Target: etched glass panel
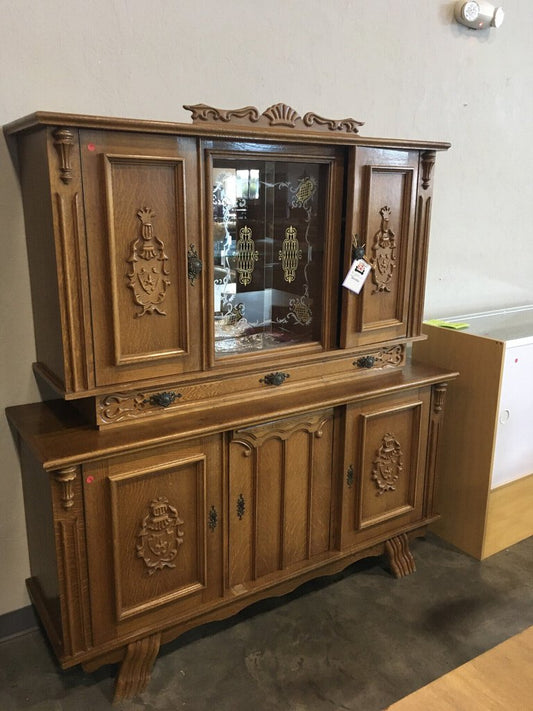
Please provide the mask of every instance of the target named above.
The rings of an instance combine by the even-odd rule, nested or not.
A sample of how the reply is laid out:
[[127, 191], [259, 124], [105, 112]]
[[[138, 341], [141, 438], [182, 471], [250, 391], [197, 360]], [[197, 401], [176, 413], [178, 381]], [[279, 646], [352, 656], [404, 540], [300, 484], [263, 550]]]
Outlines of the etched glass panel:
[[216, 357], [321, 341], [321, 306], [325, 234], [325, 215], [328, 165], [294, 160], [258, 160], [254, 158], [218, 158], [213, 161], [214, 316]]

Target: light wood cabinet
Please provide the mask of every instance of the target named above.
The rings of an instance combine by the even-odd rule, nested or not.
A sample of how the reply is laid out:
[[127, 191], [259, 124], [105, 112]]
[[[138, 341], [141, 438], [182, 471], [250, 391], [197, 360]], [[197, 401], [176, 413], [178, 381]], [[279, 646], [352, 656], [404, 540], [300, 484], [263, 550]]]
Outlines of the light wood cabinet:
[[[106, 663], [120, 662], [115, 698], [129, 697], [145, 688], [160, 645], [199, 624], [227, 616], [264, 597], [281, 594], [318, 575], [333, 574], [363, 556], [386, 553], [395, 576], [415, 571], [408, 541], [438, 517], [434, 507], [435, 463], [446, 385], [456, 372], [407, 362], [407, 346], [420, 337], [435, 154], [449, 144], [360, 138], [355, 119], [334, 121], [277, 104], [261, 114], [251, 106], [231, 112], [194, 105], [192, 125], [43, 113], [35, 114], [3, 128], [20, 168], [31, 276], [39, 380], [53, 387], [60, 398], [7, 410], [20, 450], [31, 564], [30, 593], [62, 667], [81, 663], [88, 672]], [[354, 256], [364, 255], [373, 268], [359, 296], [340, 287]]]
[[461, 368], [461, 375], [450, 389], [446, 422], [443, 429], [440, 462], [441, 475], [438, 496], [439, 509], [443, 517], [435, 525], [435, 531], [460, 549], [481, 560], [533, 534], [531, 510], [533, 503], [533, 444], [529, 432], [530, 412], [533, 395], [533, 307], [519, 307], [500, 311], [472, 314], [451, 319], [456, 322], [469, 323], [468, 328], [459, 331], [430, 324], [422, 326], [429, 339], [416, 345], [414, 355], [420, 361], [450, 368]]

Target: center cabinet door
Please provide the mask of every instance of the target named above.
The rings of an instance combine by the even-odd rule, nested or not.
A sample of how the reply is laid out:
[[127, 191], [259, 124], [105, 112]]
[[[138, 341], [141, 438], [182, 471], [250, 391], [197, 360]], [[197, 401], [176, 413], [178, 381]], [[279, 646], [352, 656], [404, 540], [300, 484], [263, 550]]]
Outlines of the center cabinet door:
[[101, 644], [150, 626], [153, 630], [190, 616], [192, 612], [206, 610], [223, 594], [222, 512], [222, 447], [220, 435], [176, 445], [167, 445], [86, 464], [83, 468], [83, 476], [93, 644]]
[[332, 480], [336, 470], [333, 444], [334, 430], [334, 410], [328, 409], [241, 429], [230, 433], [229, 458], [229, 585], [235, 593], [243, 592], [257, 584], [284, 578], [327, 553], [332, 548]]
[[106, 131], [81, 131], [80, 141], [91, 294], [96, 382], [97, 386], [117, 384], [178, 375], [199, 369], [201, 365], [202, 320], [201, 315], [201, 277], [190, 279], [188, 275], [188, 255], [203, 257], [200, 230], [196, 142], [194, 138], [152, 135], [143, 135]]

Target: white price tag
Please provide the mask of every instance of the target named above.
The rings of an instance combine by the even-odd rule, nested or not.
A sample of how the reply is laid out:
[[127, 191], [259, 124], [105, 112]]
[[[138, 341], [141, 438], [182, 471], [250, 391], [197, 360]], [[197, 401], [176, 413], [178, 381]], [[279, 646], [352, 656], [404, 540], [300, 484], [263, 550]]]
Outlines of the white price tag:
[[364, 259], [358, 259], [353, 262], [342, 285], [357, 294], [359, 293], [371, 269], [371, 265], [367, 263]]

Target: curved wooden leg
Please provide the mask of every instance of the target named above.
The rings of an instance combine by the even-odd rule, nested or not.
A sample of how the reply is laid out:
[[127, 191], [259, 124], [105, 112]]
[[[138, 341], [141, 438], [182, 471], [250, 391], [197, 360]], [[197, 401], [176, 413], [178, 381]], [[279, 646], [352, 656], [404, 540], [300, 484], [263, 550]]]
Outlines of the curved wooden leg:
[[396, 578], [400, 578], [410, 574], [416, 571], [415, 561], [410, 551], [409, 546], [408, 538], [406, 534], [402, 534], [385, 541], [385, 548], [389, 561], [392, 572]]
[[160, 632], [129, 644], [115, 683], [114, 701], [130, 698], [144, 691], [150, 679], [152, 668], [160, 648]]

